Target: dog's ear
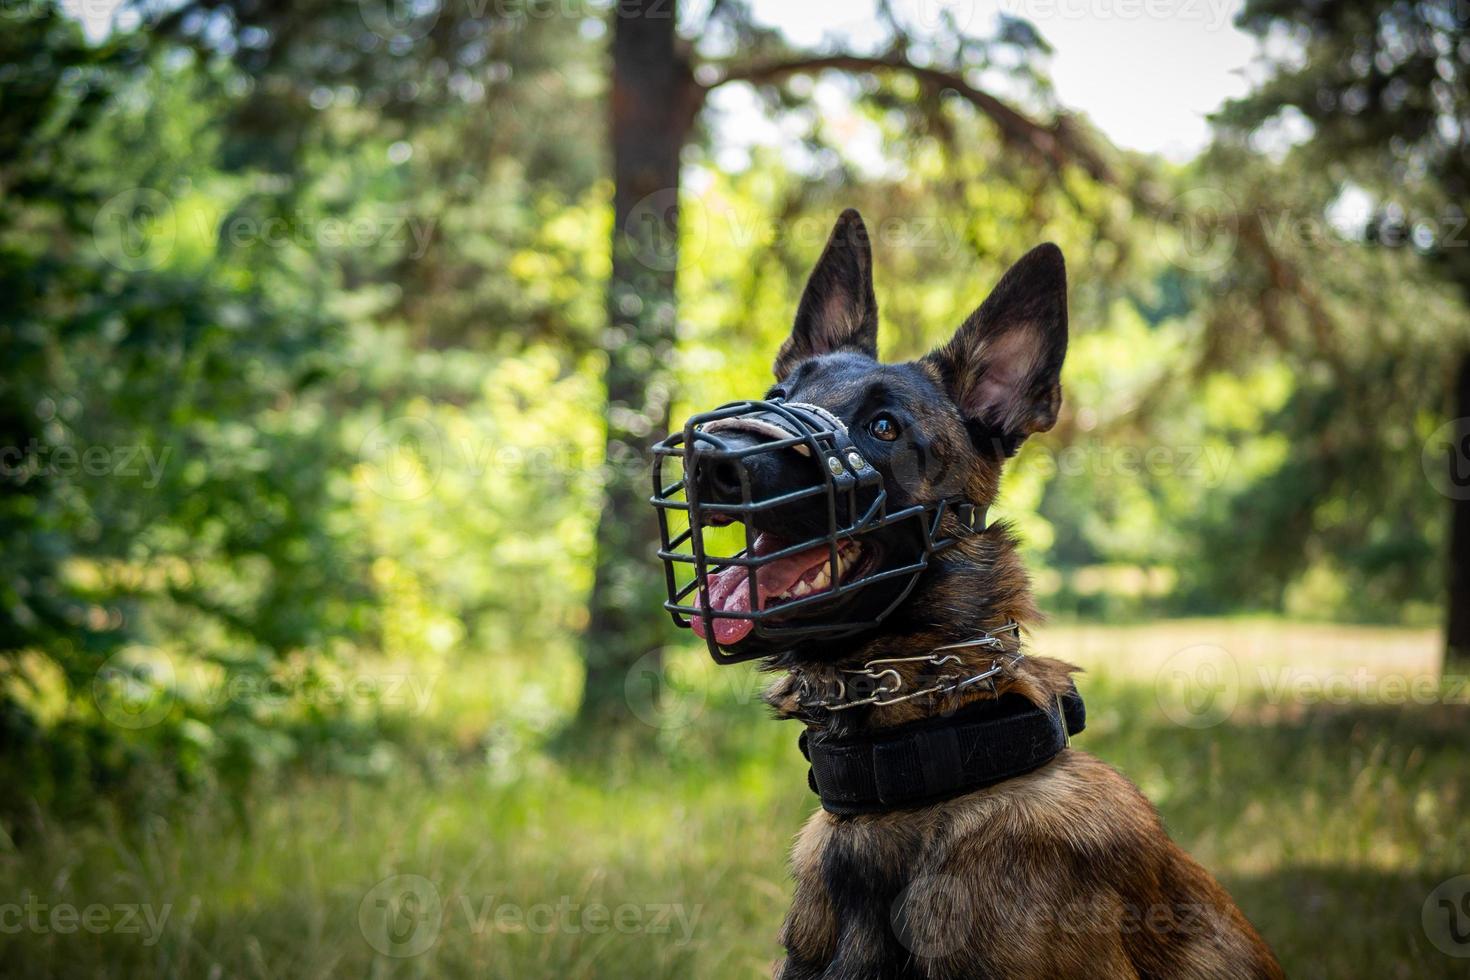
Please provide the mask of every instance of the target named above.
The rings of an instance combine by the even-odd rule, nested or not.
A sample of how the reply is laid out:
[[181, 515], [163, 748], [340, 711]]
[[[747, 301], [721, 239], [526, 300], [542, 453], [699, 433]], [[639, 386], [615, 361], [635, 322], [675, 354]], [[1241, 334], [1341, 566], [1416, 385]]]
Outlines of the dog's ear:
[[779, 350], [774, 366], [776, 378], [781, 381], [797, 363], [810, 357], [843, 349], [854, 350], [876, 358], [878, 321], [877, 306], [872, 283], [872, 259], [868, 233], [859, 213], [847, 208], [839, 217], [823, 252], [810, 275], [798, 308], [792, 333]]
[[948, 343], [927, 355], [925, 361], [937, 367], [955, 404], [974, 431], [1009, 441], [1010, 446], [1033, 433], [1049, 430], [1056, 422], [1061, 400], [1060, 373], [1067, 346], [1067, 309], [1065, 265], [1061, 250], [1049, 242], [1032, 249], [1008, 270], [987, 299], [963, 324]]

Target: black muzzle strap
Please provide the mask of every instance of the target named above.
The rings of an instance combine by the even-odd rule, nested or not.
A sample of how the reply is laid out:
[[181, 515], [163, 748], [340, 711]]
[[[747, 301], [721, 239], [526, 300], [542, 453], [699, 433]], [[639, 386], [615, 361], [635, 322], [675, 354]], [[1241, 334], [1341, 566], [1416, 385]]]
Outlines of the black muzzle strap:
[[798, 743], [810, 764], [808, 783], [827, 811], [842, 816], [885, 812], [929, 805], [1030, 772], [1054, 758], [1085, 725], [1085, 706], [1075, 687], [1060, 699], [1060, 709], [1043, 710], [1017, 693], [973, 703], [948, 716], [926, 719], [893, 729], [838, 740], [804, 730]]
[[[805, 434], [787, 418], [773, 411], [761, 414], [739, 415], [715, 420], [704, 425], [701, 430], [708, 435], [724, 431], [743, 431], [762, 436], [773, 441], [782, 441]], [[833, 432], [841, 448], [850, 448], [851, 442], [846, 425], [837, 417], [822, 407], [808, 403], [791, 402], [782, 404], [789, 410], [798, 410], [817, 419]], [[807, 445], [799, 443], [790, 447], [803, 455], [810, 455], [810, 449]]]

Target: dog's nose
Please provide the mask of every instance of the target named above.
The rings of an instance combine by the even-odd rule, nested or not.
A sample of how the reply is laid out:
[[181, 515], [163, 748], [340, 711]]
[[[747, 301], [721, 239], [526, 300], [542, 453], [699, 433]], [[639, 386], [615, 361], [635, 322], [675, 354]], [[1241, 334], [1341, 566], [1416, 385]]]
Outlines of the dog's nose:
[[706, 503], [737, 504], [743, 502], [742, 469], [750, 483], [752, 501], [759, 501], [762, 493], [762, 471], [770, 467], [764, 457], [781, 454], [756, 451], [742, 457], [731, 457], [723, 454], [755, 449], [765, 440], [752, 433], [732, 431], [720, 433], [721, 451], [719, 455], [701, 454], [696, 457], [695, 469], [696, 487], [700, 500]]
[[708, 496], [705, 498], [715, 502], [740, 502], [742, 494], [739, 465], [734, 461], [727, 459], [711, 460], [707, 484]]
[[880, 488], [868, 486], [853, 499], [848, 493], [824, 494], [828, 479], [827, 457], [814, 452], [811, 446], [783, 436], [784, 430], [776, 427], [726, 425], [712, 432], [697, 444], [689, 462], [692, 490], [702, 505], [726, 505], [725, 509], [705, 513], [704, 520], [708, 524], [745, 523], [760, 531], [799, 541], [826, 532], [834, 518], [840, 526], [853, 520], [872, 505]]

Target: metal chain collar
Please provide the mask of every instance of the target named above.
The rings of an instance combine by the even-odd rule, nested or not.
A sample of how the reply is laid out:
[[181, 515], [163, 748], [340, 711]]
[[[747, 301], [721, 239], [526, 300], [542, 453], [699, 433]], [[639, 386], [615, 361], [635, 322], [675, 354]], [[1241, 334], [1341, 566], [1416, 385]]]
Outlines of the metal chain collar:
[[858, 669], [841, 669], [838, 673], [861, 679], [861, 688], [873, 690], [870, 695], [849, 700], [848, 682], [839, 676], [820, 683], [829, 690], [817, 693], [814, 682], [798, 668], [798, 704], [804, 709], [823, 709], [836, 712], [867, 705], [883, 707], [927, 696], [954, 694], [985, 682], [995, 694], [994, 677], [1025, 658], [1018, 648], [1006, 657], [998, 657], [985, 669], [973, 675], [952, 674], [940, 677], [926, 687], [907, 692], [902, 691], [904, 681], [895, 664], [923, 664], [938, 670], [963, 664], [962, 659], [951, 651], [978, 648], [1005, 651], [1001, 635], [1018, 635], [1019, 623], [1011, 622], [967, 640], [935, 647], [929, 654], [911, 657], [873, 659]]

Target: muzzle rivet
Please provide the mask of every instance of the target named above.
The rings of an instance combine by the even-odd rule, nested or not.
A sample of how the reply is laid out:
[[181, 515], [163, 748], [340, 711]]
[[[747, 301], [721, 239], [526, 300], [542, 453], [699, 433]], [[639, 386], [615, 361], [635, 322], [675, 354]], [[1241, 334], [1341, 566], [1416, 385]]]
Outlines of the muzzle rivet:
[[843, 466], [841, 460], [835, 456], [830, 456], [828, 459], [828, 468], [834, 476], [840, 476], [843, 472]]
[[848, 462], [855, 470], [864, 468], [867, 465], [864, 459], [856, 452], [850, 452], [847, 458]]

